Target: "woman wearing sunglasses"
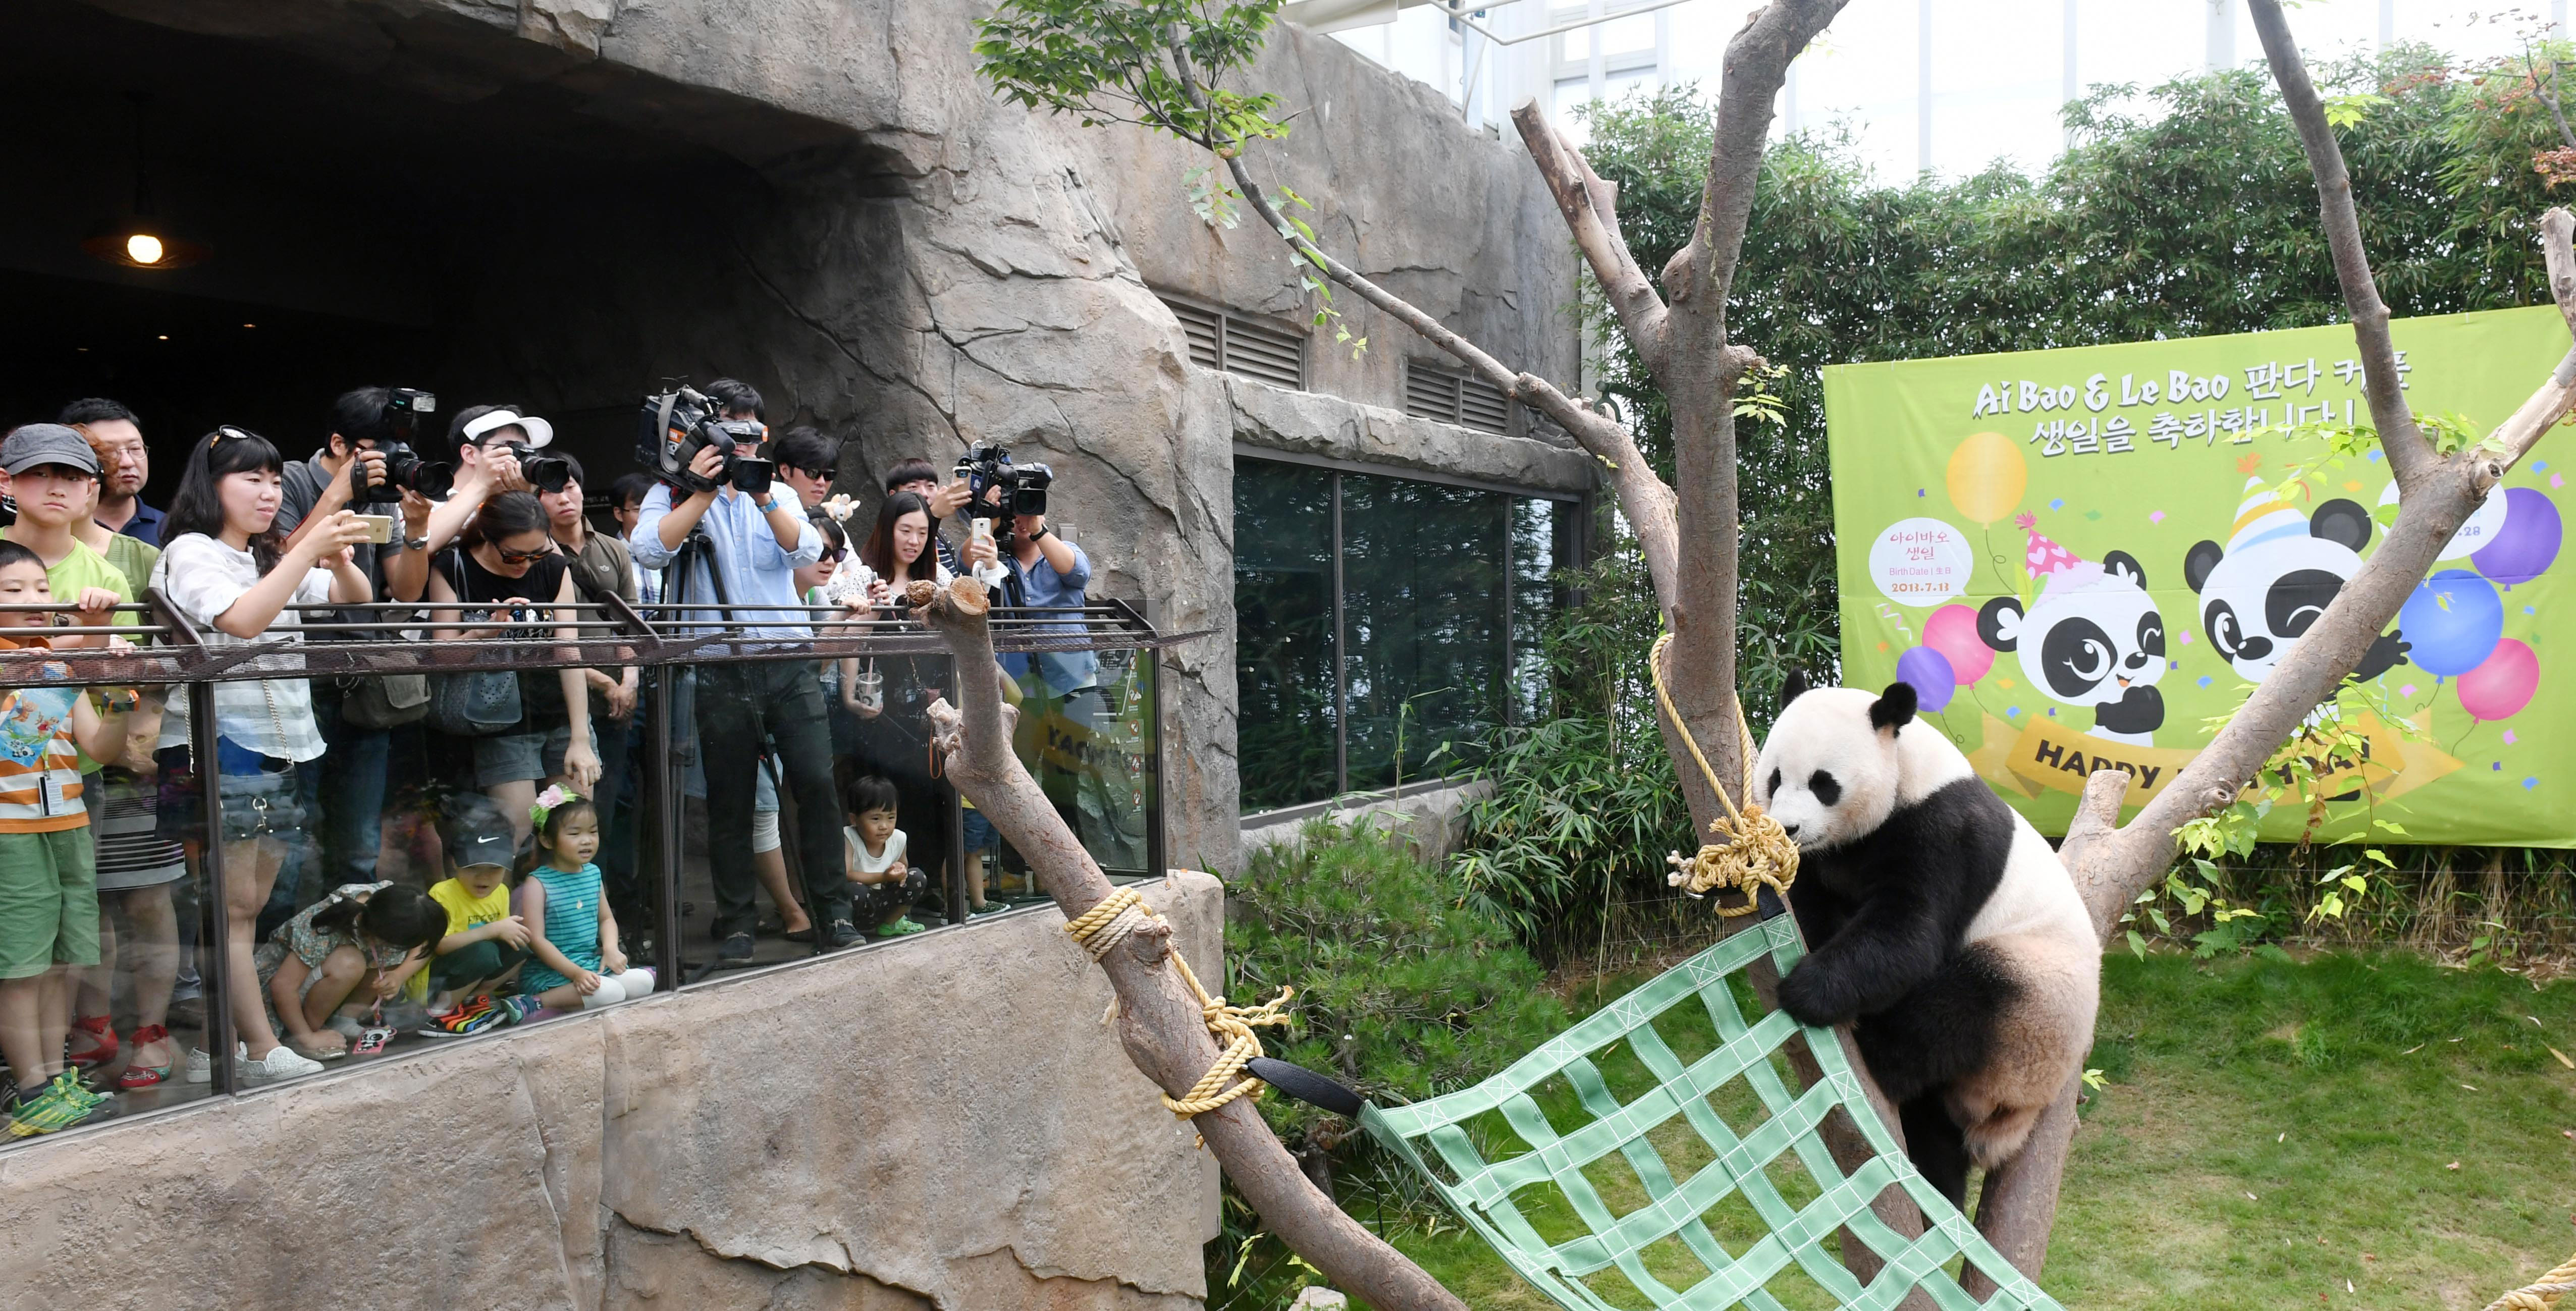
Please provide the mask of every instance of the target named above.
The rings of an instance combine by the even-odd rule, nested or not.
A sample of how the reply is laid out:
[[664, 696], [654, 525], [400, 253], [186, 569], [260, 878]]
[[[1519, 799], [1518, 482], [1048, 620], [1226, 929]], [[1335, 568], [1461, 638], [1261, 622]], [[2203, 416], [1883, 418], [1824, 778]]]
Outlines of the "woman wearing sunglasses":
[[[457, 546], [433, 559], [425, 600], [432, 608], [430, 633], [434, 641], [578, 641], [572, 613], [554, 608], [575, 604], [576, 590], [565, 557], [556, 551], [547, 514], [536, 494], [511, 491], [488, 500]], [[539, 780], [561, 776], [586, 795], [599, 778], [600, 768], [581, 669], [521, 672], [522, 720], [500, 732], [470, 739], [475, 783], [509, 816], [520, 844], [526, 841]], [[555, 679], [560, 696], [539, 698], [526, 694], [529, 681]]]

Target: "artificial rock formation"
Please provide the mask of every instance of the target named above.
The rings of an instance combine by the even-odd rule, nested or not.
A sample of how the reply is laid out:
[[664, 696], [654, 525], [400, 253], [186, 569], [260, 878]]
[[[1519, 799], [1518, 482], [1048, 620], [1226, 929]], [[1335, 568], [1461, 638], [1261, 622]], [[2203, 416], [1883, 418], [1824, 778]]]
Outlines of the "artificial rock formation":
[[[1204, 1296], [1200, 1247], [1218, 1231], [1216, 1169], [1100, 1022], [1112, 989], [1049, 912], [1023, 914], [480, 1039], [128, 1126], [37, 1143], [0, 1156], [0, 1309], [67, 1306], [66, 1270], [84, 1271], [83, 1304], [155, 1308], [539, 1308], [598, 1311], [639, 1306], [988, 1309], [1018, 1307], [1177, 1311]], [[1182, 874], [1147, 889], [1194, 961], [1220, 959], [1221, 887], [1206, 875]]]

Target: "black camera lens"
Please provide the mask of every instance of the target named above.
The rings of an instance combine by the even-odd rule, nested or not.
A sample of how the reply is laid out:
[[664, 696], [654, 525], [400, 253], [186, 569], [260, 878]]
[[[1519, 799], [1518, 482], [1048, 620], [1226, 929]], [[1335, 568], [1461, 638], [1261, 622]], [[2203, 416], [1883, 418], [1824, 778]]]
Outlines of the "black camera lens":
[[757, 494], [769, 490], [773, 482], [775, 470], [774, 462], [766, 459], [746, 457], [728, 459], [727, 477], [738, 491]]
[[562, 493], [572, 477], [569, 464], [563, 457], [543, 454], [523, 446], [513, 446], [519, 457], [519, 467], [522, 478], [538, 490], [551, 494]]

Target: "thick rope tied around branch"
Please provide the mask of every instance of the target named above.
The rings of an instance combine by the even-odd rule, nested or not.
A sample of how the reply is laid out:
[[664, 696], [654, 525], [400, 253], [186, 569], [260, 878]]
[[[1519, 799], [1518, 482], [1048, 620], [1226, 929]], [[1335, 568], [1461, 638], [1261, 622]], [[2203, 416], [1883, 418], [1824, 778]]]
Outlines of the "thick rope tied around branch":
[[[1164, 1095], [1161, 1102], [1179, 1118], [1187, 1119], [1218, 1108], [1240, 1097], [1257, 1099], [1266, 1086], [1261, 1080], [1241, 1074], [1248, 1062], [1264, 1054], [1255, 1027], [1286, 1026], [1291, 1018], [1285, 1009], [1294, 989], [1283, 987], [1278, 997], [1263, 1005], [1248, 1007], [1228, 1004], [1222, 995], [1210, 996], [1176, 947], [1168, 955], [1199, 1004], [1202, 1017], [1222, 1049], [1218, 1058], [1181, 1099]], [[1064, 927], [1096, 962], [1140, 929], [1163, 922], [1132, 886], [1121, 888]]]
[[2547, 1273], [2540, 1281], [2503, 1295], [2490, 1304], [2484, 1311], [2549, 1311], [2558, 1306], [2563, 1295], [2576, 1290], [2576, 1256]]
[[[1667, 690], [1661, 664], [1674, 636], [1668, 632], [1658, 636], [1649, 653], [1650, 674], [1661, 709], [1670, 719], [1729, 816], [1710, 823], [1712, 840], [1687, 859], [1675, 851], [1667, 856], [1673, 870], [1667, 882], [1696, 898], [1721, 887], [1741, 891], [1747, 900], [1741, 906], [1717, 905], [1721, 916], [1741, 916], [1755, 911], [1757, 890], [1766, 886], [1785, 898], [1795, 879], [1799, 852], [1778, 822], [1753, 803], [1738, 809], [1681, 718]], [[1741, 755], [1748, 777], [1758, 752], [1738, 700], [1735, 706]]]

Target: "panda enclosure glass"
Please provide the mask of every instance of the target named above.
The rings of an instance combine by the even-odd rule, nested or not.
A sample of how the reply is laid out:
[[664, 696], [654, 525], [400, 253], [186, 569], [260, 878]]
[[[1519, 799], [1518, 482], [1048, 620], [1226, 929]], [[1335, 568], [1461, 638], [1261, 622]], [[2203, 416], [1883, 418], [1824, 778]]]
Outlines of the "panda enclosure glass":
[[[2132, 808], [2169, 783], [2295, 644], [2351, 573], [2385, 539], [2397, 492], [2380, 452], [2336, 456], [2327, 429], [2371, 423], [2349, 326], [1824, 369], [1847, 683], [1915, 685], [1925, 719], [1958, 744], [1990, 786], [2047, 833], [2061, 834], [2092, 769], [2127, 768]], [[2576, 664], [2569, 613], [2558, 610], [2565, 453], [2544, 442], [2457, 532], [2332, 711], [2368, 745], [2328, 774], [2333, 803], [2318, 839], [2576, 847]], [[2392, 325], [2413, 411], [2476, 440], [2505, 420], [2564, 353], [2565, 327], [2554, 306], [2402, 320]], [[2295, 840], [2308, 820], [2302, 806], [2283, 803], [2262, 821], [2265, 840]]]

